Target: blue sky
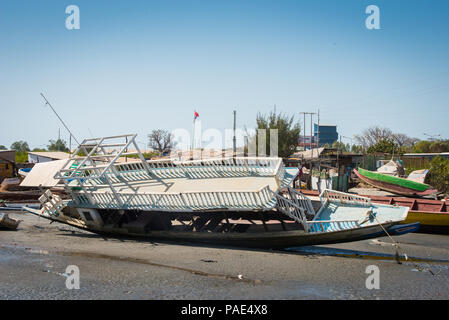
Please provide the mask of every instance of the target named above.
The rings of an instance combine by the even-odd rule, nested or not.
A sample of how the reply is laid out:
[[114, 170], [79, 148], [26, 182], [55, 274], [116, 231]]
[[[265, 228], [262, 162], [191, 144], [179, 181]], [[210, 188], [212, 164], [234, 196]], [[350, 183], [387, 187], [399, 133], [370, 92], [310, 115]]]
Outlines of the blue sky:
[[[56, 139], [59, 127], [63, 138], [67, 140], [68, 136], [49, 108], [44, 106], [40, 93], [44, 93], [79, 139], [90, 137], [130, 133], [139, 133], [138, 141], [144, 146], [147, 134], [153, 129], [192, 128], [193, 110], [199, 111], [203, 129], [214, 128], [222, 130], [232, 127], [232, 110], [237, 109], [238, 127], [254, 127], [257, 112], [267, 113], [276, 105], [278, 111], [296, 115], [302, 121], [299, 112], [320, 110], [322, 123], [336, 124], [343, 137], [351, 137], [372, 125], [378, 125], [419, 138], [425, 138], [424, 133], [449, 138], [448, 103], [449, 93], [449, 1], [358, 0], [308, 1], [221, 0], [197, 1], [184, 0], [144, 1], [39, 1], [1, 0], [0, 5], [0, 108], [1, 112], [0, 143], [7, 146], [18, 140], [27, 140], [31, 147], [44, 147], [50, 139]], [[372, 4], [380, 8], [380, 30], [368, 30], [365, 26], [365, 8]], [[67, 5], [77, 5], [80, 10], [80, 30], [66, 30]]]

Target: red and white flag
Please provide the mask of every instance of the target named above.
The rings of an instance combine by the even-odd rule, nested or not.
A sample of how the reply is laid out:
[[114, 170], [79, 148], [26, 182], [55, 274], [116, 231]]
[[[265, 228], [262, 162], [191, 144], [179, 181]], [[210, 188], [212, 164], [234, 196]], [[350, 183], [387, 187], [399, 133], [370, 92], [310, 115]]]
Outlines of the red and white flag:
[[199, 115], [195, 110], [194, 115], [194, 120], [196, 120], [199, 116]]

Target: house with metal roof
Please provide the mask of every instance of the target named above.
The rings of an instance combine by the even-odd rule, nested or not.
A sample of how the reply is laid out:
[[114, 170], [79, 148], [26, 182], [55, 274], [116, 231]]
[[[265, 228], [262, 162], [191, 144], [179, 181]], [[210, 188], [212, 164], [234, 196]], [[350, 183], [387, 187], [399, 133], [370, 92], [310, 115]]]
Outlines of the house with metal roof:
[[33, 163], [39, 163], [52, 161], [59, 160], [68, 159], [70, 156], [70, 154], [65, 152], [55, 151], [52, 151], [48, 152], [28, 152], [28, 162]]

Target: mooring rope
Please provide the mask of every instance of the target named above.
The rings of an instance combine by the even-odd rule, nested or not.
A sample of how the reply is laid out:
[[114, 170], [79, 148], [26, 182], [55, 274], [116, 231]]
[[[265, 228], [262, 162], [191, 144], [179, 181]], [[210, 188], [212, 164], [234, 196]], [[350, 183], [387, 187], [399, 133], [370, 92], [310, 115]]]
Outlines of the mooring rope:
[[[421, 269], [417, 264], [412, 261], [409, 261], [408, 257], [404, 249], [400, 247], [398, 242], [396, 242], [384, 227], [373, 213], [372, 207], [369, 214], [369, 215], [375, 219], [376, 221], [381, 227], [385, 233], [390, 239], [393, 243], [393, 247], [394, 246], [396, 250], [395, 254], [395, 258], [398, 264], [401, 264], [399, 250], [400, 248], [404, 253], [405, 260], [410, 262], [417, 270]], [[435, 274], [431, 269], [429, 266], [427, 269], [432, 275], [436, 275]]]

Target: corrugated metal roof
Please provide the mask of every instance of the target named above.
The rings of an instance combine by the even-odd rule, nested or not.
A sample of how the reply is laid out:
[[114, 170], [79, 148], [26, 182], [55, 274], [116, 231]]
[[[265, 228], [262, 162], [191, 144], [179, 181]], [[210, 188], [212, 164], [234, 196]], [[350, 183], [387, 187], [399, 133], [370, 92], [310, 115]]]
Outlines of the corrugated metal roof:
[[66, 159], [70, 158], [70, 154], [65, 152], [56, 151], [52, 151], [50, 152], [28, 152], [28, 154], [36, 155], [40, 157], [44, 157], [57, 160]]
[[15, 150], [0, 150], [0, 161], [13, 162], [15, 162]]
[[27, 175], [20, 185], [20, 186], [31, 187], [36, 187], [40, 186], [45, 187], [53, 187], [58, 184], [59, 180], [53, 178], [57, 171], [61, 169], [66, 162], [66, 160], [57, 160], [55, 161], [45, 162], [41, 163], [37, 163]]
[[439, 156], [437, 155], [445, 156], [449, 156], [449, 152], [444, 152], [442, 153], [409, 153], [403, 154], [403, 157], [411, 157], [434, 156]]
[[314, 148], [310, 150], [303, 151], [294, 153], [290, 158], [308, 159], [312, 159], [312, 155], [314, 159], [315, 158], [318, 158], [321, 154], [325, 148], [323, 147], [319, 148]]

